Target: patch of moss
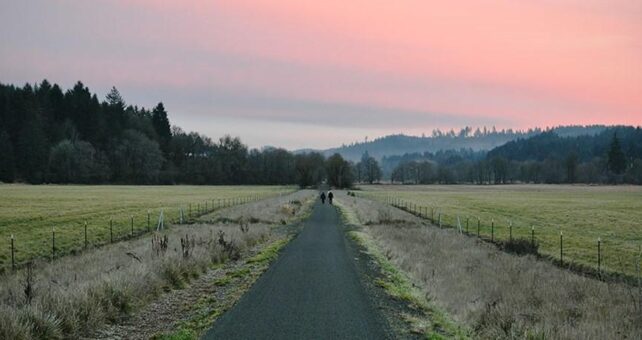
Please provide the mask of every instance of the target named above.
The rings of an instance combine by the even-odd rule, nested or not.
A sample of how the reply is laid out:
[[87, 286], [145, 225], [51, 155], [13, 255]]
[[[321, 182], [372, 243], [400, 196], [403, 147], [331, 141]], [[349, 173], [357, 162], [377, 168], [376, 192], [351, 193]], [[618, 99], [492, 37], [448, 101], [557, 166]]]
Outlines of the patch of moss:
[[214, 281], [214, 284], [217, 286], [223, 286], [227, 285], [231, 282], [231, 278], [230, 277], [226, 275], [226, 276], [220, 278]]
[[234, 271], [233, 271], [227, 274], [232, 278], [238, 278], [246, 276], [250, 274], [251, 272], [250, 268], [244, 267]]
[[161, 334], [156, 336], [153, 336], [152, 339], [157, 340], [194, 340], [198, 338], [195, 333], [190, 330], [184, 329], [181, 329], [168, 333]]
[[273, 243], [269, 246], [265, 248], [258, 254], [251, 258], [246, 262], [249, 264], [256, 264], [269, 263], [275, 259], [278, 255], [280, 251], [290, 240], [290, 238], [286, 238]]

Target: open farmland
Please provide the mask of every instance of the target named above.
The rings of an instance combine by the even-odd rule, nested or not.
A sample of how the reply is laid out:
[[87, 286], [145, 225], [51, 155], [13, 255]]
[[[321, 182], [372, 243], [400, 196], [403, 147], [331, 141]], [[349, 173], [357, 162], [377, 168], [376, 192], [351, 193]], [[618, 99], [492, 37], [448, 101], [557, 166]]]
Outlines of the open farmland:
[[477, 234], [477, 222], [479, 218], [481, 235], [487, 238], [491, 236], [491, 224], [494, 219], [494, 239], [505, 240], [510, 237], [509, 224], [513, 226], [512, 237], [531, 240], [531, 226], [533, 226], [540, 253], [560, 259], [560, 230], [563, 234], [564, 261], [577, 263], [596, 268], [598, 252], [598, 238], [601, 239], [601, 269], [609, 271], [636, 275], [639, 248], [642, 243], [642, 187], [630, 186], [517, 185], [495, 186], [443, 186], [439, 185], [421, 186], [375, 185], [361, 187], [366, 197], [381, 200], [396, 198], [425, 208], [429, 217], [433, 209], [436, 221], [441, 212], [443, 225], [456, 226], [458, 216], [463, 230], [469, 220], [469, 233]]
[[278, 186], [91, 186], [69, 185], [60, 186], [0, 185], [0, 243], [0, 269], [11, 265], [10, 236], [15, 235], [15, 256], [18, 263], [37, 257], [49, 257], [52, 253], [52, 228], [55, 228], [55, 246], [57, 254], [69, 253], [84, 248], [84, 222], [88, 224], [87, 231], [88, 245], [95, 245], [110, 242], [110, 219], [113, 219], [113, 235], [114, 241], [132, 234], [132, 216], [134, 223], [134, 234], [145, 232], [148, 227], [148, 211], [150, 216], [150, 226], [154, 228], [162, 208], [166, 222], [179, 220], [179, 209], [183, 208], [185, 217], [189, 216], [190, 206], [193, 214], [205, 209], [206, 203], [208, 211], [221, 204], [232, 204], [239, 199], [253, 199], [270, 196], [292, 191], [294, 187]]

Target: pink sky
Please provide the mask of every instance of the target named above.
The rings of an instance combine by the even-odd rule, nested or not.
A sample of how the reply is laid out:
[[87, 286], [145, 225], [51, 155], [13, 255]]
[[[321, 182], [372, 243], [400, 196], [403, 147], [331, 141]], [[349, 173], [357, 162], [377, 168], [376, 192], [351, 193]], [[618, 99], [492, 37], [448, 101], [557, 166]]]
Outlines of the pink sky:
[[427, 134], [434, 128], [458, 128], [465, 125], [522, 128], [563, 124], [642, 124], [642, 0], [437, 1], [415, 0], [288, 1], [246, 0], [214, 1], [159, 1], [155, 0], [119, 1], [54, 1], [36, 0], [0, 4], [0, 82], [13, 83], [35, 82], [45, 78], [68, 87], [79, 79], [102, 96], [114, 84], [129, 103], [150, 106], [162, 100], [170, 112], [170, 119], [179, 126], [215, 137], [228, 133], [239, 135], [252, 146], [325, 147], [391, 133]]

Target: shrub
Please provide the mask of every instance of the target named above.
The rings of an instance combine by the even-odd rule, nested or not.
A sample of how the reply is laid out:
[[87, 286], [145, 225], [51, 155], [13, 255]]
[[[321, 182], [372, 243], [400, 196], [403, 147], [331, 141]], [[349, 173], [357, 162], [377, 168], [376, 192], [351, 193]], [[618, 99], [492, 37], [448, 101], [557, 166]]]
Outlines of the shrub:
[[507, 252], [516, 254], [521, 255], [531, 254], [536, 255], [538, 254], [539, 245], [536, 241], [534, 243], [529, 240], [521, 239], [513, 239], [511, 240], [503, 241], [501, 244], [502, 249]]

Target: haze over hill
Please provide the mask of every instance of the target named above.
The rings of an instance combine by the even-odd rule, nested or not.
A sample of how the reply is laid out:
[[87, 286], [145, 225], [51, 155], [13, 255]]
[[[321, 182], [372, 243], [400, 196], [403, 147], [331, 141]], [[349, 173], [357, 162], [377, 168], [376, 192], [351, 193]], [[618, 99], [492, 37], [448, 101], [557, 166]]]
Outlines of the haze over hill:
[[[489, 151], [508, 142], [537, 135], [546, 130], [551, 130], [561, 137], [598, 134], [607, 127], [603, 125], [593, 125], [589, 126], [576, 125], [572, 126], [562, 126], [544, 129], [536, 128], [524, 131], [508, 129], [497, 130], [493, 127], [489, 128], [485, 127], [475, 129], [466, 127], [457, 132], [453, 130], [445, 132], [437, 129], [433, 131], [431, 136], [413, 136], [401, 134], [384, 136], [370, 141], [358, 142], [324, 150], [315, 150], [327, 156], [338, 153], [350, 161], [358, 161], [365, 152], [376, 159], [380, 160], [386, 157], [417, 153], [435, 153], [441, 151], [452, 150]], [[315, 151], [310, 149], [297, 150], [297, 153]]]

